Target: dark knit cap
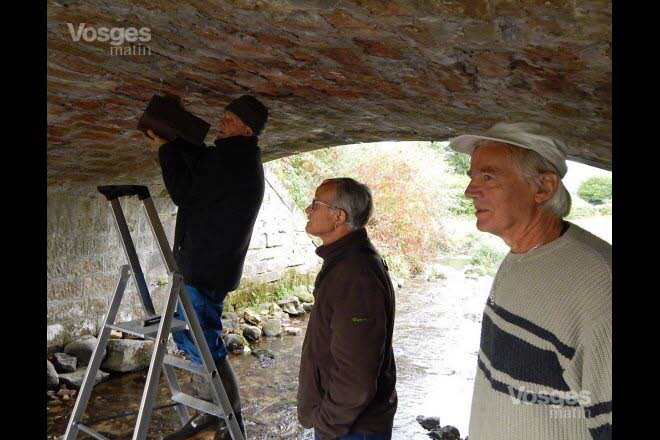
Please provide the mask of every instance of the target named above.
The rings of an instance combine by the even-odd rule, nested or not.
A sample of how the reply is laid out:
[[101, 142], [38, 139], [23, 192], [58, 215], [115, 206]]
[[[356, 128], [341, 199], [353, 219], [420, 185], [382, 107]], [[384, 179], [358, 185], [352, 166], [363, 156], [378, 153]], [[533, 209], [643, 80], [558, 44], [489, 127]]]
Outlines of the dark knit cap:
[[261, 102], [251, 95], [243, 95], [230, 103], [226, 108], [226, 110], [230, 111], [240, 118], [247, 126], [251, 128], [255, 135], [259, 135], [262, 131], [268, 117], [268, 110]]

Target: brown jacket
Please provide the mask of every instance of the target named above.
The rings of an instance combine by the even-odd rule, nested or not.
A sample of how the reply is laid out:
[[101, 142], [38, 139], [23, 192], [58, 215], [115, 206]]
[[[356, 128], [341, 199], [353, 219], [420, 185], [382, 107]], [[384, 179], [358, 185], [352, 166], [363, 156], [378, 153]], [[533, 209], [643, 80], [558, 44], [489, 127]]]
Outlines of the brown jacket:
[[349, 433], [382, 434], [392, 429], [394, 415], [397, 409], [396, 372], [392, 343], [395, 309], [394, 291], [386, 269], [370, 241], [365, 229], [359, 229], [330, 244], [318, 247], [316, 252], [324, 261], [314, 290], [315, 302], [308, 324], [302, 350], [298, 395], [298, 415], [300, 423], [307, 428], [313, 427], [322, 440], [330, 440]]

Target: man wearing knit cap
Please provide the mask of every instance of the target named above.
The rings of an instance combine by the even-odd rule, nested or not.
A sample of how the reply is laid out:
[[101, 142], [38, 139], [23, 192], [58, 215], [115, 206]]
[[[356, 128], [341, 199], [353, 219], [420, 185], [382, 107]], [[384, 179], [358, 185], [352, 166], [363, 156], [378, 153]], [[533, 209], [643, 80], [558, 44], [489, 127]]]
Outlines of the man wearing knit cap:
[[[234, 372], [227, 358], [227, 350], [221, 337], [223, 304], [226, 295], [238, 287], [253, 229], [264, 195], [264, 175], [258, 138], [268, 118], [268, 109], [253, 96], [243, 95], [226, 106], [224, 117], [219, 123], [219, 132], [213, 146], [195, 146], [180, 138], [168, 142], [148, 130], [149, 144], [159, 148], [159, 157], [164, 182], [173, 202], [178, 206], [174, 243], [174, 254], [212, 355], [242, 432], [245, 436], [238, 385]], [[193, 363], [202, 364], [189, 331], [182, 331], [172, 334], [178, 348], [189, 355]], [[181, 430], [176, 438], [183, 438], [218, 422], [217, 418], [200, 413]], [[205, 378], [201, 383], [193, 374], [193, 385], [198, 396], [206, 400], [212, 400]], [[229, 438], [227, 431], [222, 426], [215, 438]], [[180, 306], [176, 313], [183, 316]]]
[[562, 181], [567, 171], [565, 144], [541, 125], [532, 123], [498, 123], [481, 135], [462, 135], [451, 140], [449, 146], [456, 151], [471, 155], [470, 182], [464, 193], [474, 201], [478, 229], [501, 237], [510, 248], [495, 277], [483, 315], [480, 348], [472, 403], [469, 432], [469, 440], [569, 440], [610, 439], [612, 423], [611, 245], [579, 227], [562, 219], [570, 212], [571, 198]]

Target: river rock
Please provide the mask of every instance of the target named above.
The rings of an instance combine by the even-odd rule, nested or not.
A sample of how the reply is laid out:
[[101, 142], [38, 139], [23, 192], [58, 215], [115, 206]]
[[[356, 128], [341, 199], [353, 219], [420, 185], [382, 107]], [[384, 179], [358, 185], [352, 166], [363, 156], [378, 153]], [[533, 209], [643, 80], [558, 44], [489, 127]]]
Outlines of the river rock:
[[63, 386], [56, 394], [57, 396], [66, 398], [62, 400], [68, 400], [73, 397], [77, 394], [77, 390], [70, 390]]
[[450, 425], [448, 425], [441, 428], [440, 433], [443, 434], [443, 440], [460, 440], [460, 434], [459, 430], [455, 427]]
[[51, 362], [47, 360], [47, 385], [49, 389], [55, 388], [57, 387], [59, 383], [59, 379], [58, 374], [55, 368]]
[[262, 332], [260, 328], [256, 326], [250, 326], [248, 325], [243, 328], [242, 334], [248, 342], [258, 342], [261, 337]]
[[274, 359], [275, 357], [275, 353], [270, 350], [266, 349], [255, 349], [257, 350], [253, 350], [251, 354], [256, 357], [259, 358], [265, 358]]
[[[88, 365], [89, 361], [90, 360], [97, 343], [97, 338], [91, 335], [86, 335], [75, 339], [67, 344], [64, 348], [64, 353], [73, 356], [77, 358], [77, 366], [79, 367]], [[103, 354], [103, 359], [108, 354], [106, 349]]]
[[268, 313], [272, 314], [281, 313], [284, 311], [282, 309], [277, 303], [273, 302], [269, 304], [268, 309]]
[[284, 331], [287, 335], [297, 335], [301, 333], [301, 329], [293, 327], [286, 327], [285, 326]]
[[259, 325], [262, 321], [262, 320], [261, 316], [252, 310], [246, 309], [243, 314], [243, 316], [246, 322], [253, 325]]
[[450, 425], [446, 425], [448, 426], [443, 427], [436, 431], [432, 431], [428, 433], [429, 437], [438, 440], [460, 440], [460, 434], [457, 428]]
[[314, 302], [314, 296], [307, 290], [307, 286], [298, 286], [294, 291], [294, 295], [303, 303], [309, 303]]
[[281, 307], [276, 303], [273, 302], [268, 304], [262, 314], [267, 315], [267, 319], [277, 318], [282, 319], [288, 319], [289, 315], [283, 311]]
[[282, 323], [280, 319], [275, 318], [267, 321], [266, 322], [263, 327], [263, 335], [272, 337], [281, 335], [282, 331]]
[[240, 335], [232, 333], [229, 333], [223, 336], [223, 340], [228, 351], [235, 354], [242, 353], [247, 345], [247, 341]]
[[145, 368], [149, 366], [153, 349], [153, 341], [147, 340], [125, 339], [114, 339], [108, 341], [107, 350], [107, 355], [101, 367], [106, 370], [118, 372], [126, 372], [133, 371]]
[[272, 368], [274, 365], [274, 361], [275, 355], [272, 351], [264, 349], [257, 349], [252, 352], [253, 356], [257, 357], [260, 368]]
[[302, 306], [304, 311], [308, 313], [311, 313], [312, 309], [313, 309], [314, 303], [303, 303]]
[[281, 307], [283, 311], [290, 315], [295, 316], [299, 316], [304, 314], [305, 312], [301, 305], [300, 300], [295, 296], [293, 296], [280, 301], [279, 300], [277, 304]]
[[221, 317], [223, 329], [232, 330], [238, 330], [240, 325], [239, 316], [232, 312], [224, 312]]
[[[78, 390], [82, 384], [87, 368], [85, 367], [79, 367], [76, 371], [72, 373], [60, 374], [59, 379], [63, 382], [69, 387]], [[95, 385], [102, 381], [108, 378], [109, 374], [100, 370], [96, 373], [95, 381]]]
[[421, 426], [425, 429], [430, 431], [434, 431], [440, 428], [440, 417], [425, 417], [420, 415], [415, 418]]
[[68, 373], [75, 372], [77, 367], [77, 361], [76, 357], [69, 355], [65, 353], [55, 353], [53, 365], [54, 365], [58, 373]]

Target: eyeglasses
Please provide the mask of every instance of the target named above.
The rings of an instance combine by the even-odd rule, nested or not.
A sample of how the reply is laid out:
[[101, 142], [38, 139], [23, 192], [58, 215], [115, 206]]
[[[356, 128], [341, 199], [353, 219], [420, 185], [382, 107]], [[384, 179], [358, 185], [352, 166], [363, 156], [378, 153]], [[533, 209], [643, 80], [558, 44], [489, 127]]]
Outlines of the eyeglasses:
[[315, 210], [316, 208], [316, 204], [318, 204], [326, 206], [330, 208], [340, 210], [345, 210], [341, 208], [340, 207], [322, 202], [316, 199], [312, 199], [312, 201], [310, 205], [312, 210]]

